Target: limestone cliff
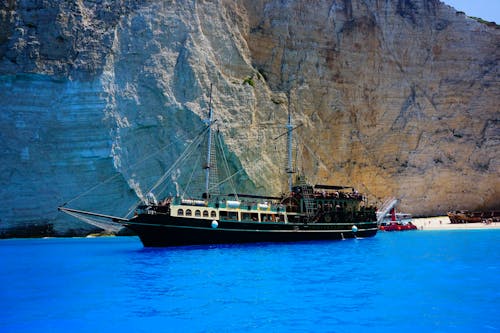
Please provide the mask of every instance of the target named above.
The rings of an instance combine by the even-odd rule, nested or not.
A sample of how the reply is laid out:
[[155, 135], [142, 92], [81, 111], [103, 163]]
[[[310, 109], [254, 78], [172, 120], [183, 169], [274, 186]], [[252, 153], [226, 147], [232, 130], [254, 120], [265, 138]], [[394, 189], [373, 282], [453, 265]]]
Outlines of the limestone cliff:
[[249, 21], [246, 37], [255, 67], [267, 77], [267, 82], [272, 89], [291, 89], [295, 91], [296, 105], [306, 126], [308, 142], [319, 162], [310, 162], [309, 170], [317, 164], [316, 176], [328, 180], [353, 183], [378, 197], [393, 195], [402, 199], [403, 209], [419, 214], [434, 214], [455, 208], [475, 208], [500, 207], [499, 150], [500, 137], [499, 118], [499, 72], [500, 43], [498, 26], [489, 27], [469, 18], [438, 1], [323, 1], [313, 7], [304, 2], [291, 2], [282, 7], [279, 2], [260, 2], [247, 7]]
[[[500, 28], [480, 23], [436, 0], [413, 0], [247, 1], [140, 1], [136, 0], [20, 1], [11, 0], [0, 4], [0, 130], [2, 161], [0, 168], [1, 230], [53, 224], [57, 234], [85, 232], [86, 226], [64, 218], [55, 207], [81, 194], [71, 202], [74, 206], [117, 215], [127, 211], [140, 193], [146, 190], [169, 166], [183, 148], [183, 140], [199, 126], [207, 106], [210, 84], [214, 85], [214, 104], [220, 130], [224, 133], [227, 146], [234, 154], [232, 164], [246, 168], [238, 180], [243, 187], [269, 193], [282, 191], [284, 157], [279, 142], [273, 139], [283, 132], [289, 103], [296, 123], [303, 125], [297, 130], [299, 166], [313, 183], [352, 184], [376, 201], [391, 195], [401, 199], [401, 209], [416, 214], [439, 214], [451, 209], [500, 208], [500, 171], [499, 82]], [[169, 147], [164, 153], [139, 164], [145, 155]], [[85, 190], [113, 176], [110, 181], [87, 194]], [[178, 177], [187, 177], [180, 169]]]

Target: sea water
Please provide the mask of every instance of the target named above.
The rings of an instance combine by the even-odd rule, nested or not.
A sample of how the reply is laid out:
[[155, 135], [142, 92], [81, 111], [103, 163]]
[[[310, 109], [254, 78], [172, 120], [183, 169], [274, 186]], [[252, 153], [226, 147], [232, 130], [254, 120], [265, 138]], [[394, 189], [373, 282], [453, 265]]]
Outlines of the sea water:
[[380, 233], [374, 238], [339, 241], [275, 244], [257, 244], [144, 248], [137, 237], [0, 240], [0, 332], [496, 332], [500, 331], [500, 230], [476, 231], [417, 231], [394, 233]]

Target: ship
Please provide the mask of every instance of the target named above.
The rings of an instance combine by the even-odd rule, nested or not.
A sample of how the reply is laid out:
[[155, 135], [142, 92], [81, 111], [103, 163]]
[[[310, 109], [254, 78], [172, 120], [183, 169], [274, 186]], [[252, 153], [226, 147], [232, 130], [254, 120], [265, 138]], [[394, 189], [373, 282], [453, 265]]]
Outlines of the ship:
[[[114, 228], [126, 227], [131, 230], [138, 236], [145, 247], [161, 247], [194, 245], [269, 242], [291, 242], [339, 240], [372, 237], [376, 235], [379, 228], [380, 219], [376, 217], [377, 207], [368, 204], [366, 197], [351, 186], [339, 185], [310, 184], [302, 173], [298, 173], [292, 166], [292, 133], [297, 127], [293, 125], [290, 111], [288, 111], [288, 121], [285, 127], [287, 139], [287, 156], [286, 171], [288, 183], [286, 192], [273, 196], [233, 192], [224, 194], [214, 190], [210, 174], [217, 163], [213, 153], [217, 151], [210, 146], [216, 141], [215, 136], [221, 133], [213, 129], [215, 121], [213, 117], [212, 97], [210, 92], [210, 100], [207, 118], [204, 122], [204, 129], [201, 134], [206, 137], [207, 147], [201, 153], [204, 160], [202, 168], [205, 175], [205, 189], [195, 197], [182, 194], [169, 195], [158, 201], [152, 192], [136, 207], [134, 215], [129, 218], [118, 217], [61, 206], [59, 210], [91, 223], [97, 218], [100, 228], [105, 223]], [[384, 216], [392, 207], [386, 204]]]
[[461, 210], [463, 211], [452, 211], [447, 213], [450, 220], [450, 223], [454, 224], [467, 223], [485, 223], [487, 224], [495, 222], [500, 222], [500, 211], [467, 211]]

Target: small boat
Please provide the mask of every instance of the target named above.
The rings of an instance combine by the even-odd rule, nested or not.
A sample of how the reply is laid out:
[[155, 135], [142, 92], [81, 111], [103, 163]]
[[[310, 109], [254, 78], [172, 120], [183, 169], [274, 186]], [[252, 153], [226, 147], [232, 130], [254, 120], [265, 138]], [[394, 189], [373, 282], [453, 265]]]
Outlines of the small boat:
[[[204, 191], [196, 196], [189, 196], [182, 194], [167, 196], [158, 201], [152, 191], [136, 209], [133, 217], [129, 218], [116, 217], [60, 206], [59, 210], [77, 217], [81, 216], [88, 222], [92, 217], [109, 220], [113, 226], [120, 225], [130, 229], [138, 235], [144, 246], [153, 247], [204, 244], [262, 242], [291, 242], [373, 237], [377, 234], [379, 221], [376, 216], [376, 208], [368, 203], [366, 198], [351, 186], [335, 185], [309, 184], [303, 176], [297, 176], [292, 167], [292, 131], [296, 128], [292, 125], [290, 111], [286, 127], [287, 143], [287, 155], [288, 193], [272, 196], [239, 193], [223, 194], [212, 185], [218, 183], [211, 180], [211, 172], [218, 164], [213, 153], [218, 151], [212, 148], [212, 143], [222, 142], [214, 137], [219, 132], [211, 130], [214, 123], [212, 105], [210, 96], [208, 117], [205, 121], [205, 128], [202, 134], [206, 136], [207, 148], [202, 153], [204, 160], [205, 185]], [[386, 213], [392, 207], [385, 207]]]
[[412, 215], [405, 213], [397, 213], [393, 207], [389, 214], [385, 215], [381, 223], [380, 224], [379, 229], [385, 231], [400, 231], [417, 230], [417, 226], [412, 223]]

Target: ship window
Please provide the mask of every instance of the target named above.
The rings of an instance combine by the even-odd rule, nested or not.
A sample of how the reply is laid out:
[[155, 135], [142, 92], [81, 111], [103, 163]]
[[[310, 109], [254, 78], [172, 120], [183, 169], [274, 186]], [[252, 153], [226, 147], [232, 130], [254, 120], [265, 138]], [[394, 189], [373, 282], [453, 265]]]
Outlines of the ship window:
[[186, 216], [192, 216], [192, 211], [189, 209], [187, 209], [186, 212]]
[[220, 218], [223, 220], [238, 220], [238, 214], [237, 212], [227, 211], [221, 211], [220, 214]]
[[198, 217], [202, 216], [201, 215], [201, 214], [200, 210], [196, 210], [195, 212], [195, 216]]
[[248, 221], [252, 221], [257, 222], [258, 220], [258, 213], [243, 213], [242, 216], [242, 220]]
[[270, 214], [261, 214], [262, 223], [263, 222], [274, 222], [274, 216]]
[[184, 215], [184, 213], [183, 209], [178, 209], [177, 215], [182, 216]]
[[203, 217], [208, 217], [209, 215], [208, 211], [204, 210], [203, 213]]
[[210, 216], [212, 217], [216, 217], [216, 212], [215, 211], [211, 211]]

